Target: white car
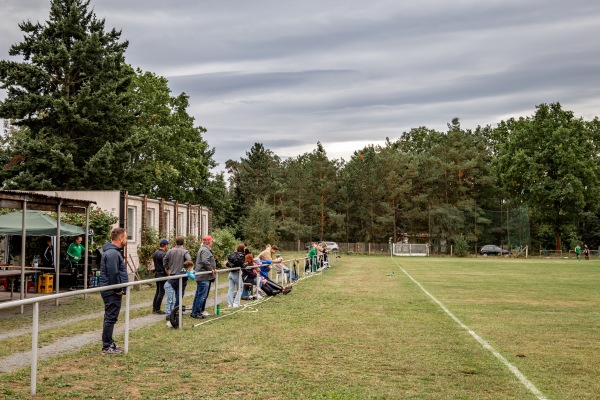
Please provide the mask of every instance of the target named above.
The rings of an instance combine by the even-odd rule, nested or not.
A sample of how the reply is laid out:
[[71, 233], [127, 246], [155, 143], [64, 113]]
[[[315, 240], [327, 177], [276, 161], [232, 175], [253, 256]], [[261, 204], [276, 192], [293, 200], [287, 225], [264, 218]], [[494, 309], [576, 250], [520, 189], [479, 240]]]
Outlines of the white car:
[[337, 252], [339, 251], [339, 247], [337, 243], [335, 242], [325, 241], [327, 242], [322, 242], [325, 243], [327, 246], [327, 251], [330, 252]]

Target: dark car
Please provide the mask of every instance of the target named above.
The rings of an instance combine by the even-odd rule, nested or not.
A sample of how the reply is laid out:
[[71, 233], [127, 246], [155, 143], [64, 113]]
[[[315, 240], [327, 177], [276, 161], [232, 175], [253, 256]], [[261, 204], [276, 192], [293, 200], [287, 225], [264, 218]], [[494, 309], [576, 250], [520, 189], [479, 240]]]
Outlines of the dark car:
[[499, 255], [508, 255], [510, 251], [501, 248], [501, 247], [494, 245], [484, 245], [480, 250], [480, 254], [485, 257], [485, 256], [492, 255], [496, 256]]

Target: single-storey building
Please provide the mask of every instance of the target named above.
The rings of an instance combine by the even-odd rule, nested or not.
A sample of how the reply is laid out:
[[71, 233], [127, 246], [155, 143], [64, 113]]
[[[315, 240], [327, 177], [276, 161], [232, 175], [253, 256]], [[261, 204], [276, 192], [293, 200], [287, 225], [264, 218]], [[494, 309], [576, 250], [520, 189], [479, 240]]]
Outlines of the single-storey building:
[[143, 195], [132, 195], [127, 192], [117, 191], [34, 191], [36, 193], [73, 199], [88, 200], [94, 201], [97, 207], [118, 217], [118, 221], [115, 226], [126, 228], [129, 236], [127, 245], [125, 249], [125, 255], [129, 261], [133, 259], [135, 266], [139, 266], [139, 259], [137, 253], [138, 246], [143, 244], [141, 232], [149, 227], [154, 228], [158, 231], [160, 237], [186, 236], [190, 235], [200, 238], [212, 232], [212, 211], [205, 206], [182, 203], [176, 200], [168, 200], [161, 198], [156, 199]]

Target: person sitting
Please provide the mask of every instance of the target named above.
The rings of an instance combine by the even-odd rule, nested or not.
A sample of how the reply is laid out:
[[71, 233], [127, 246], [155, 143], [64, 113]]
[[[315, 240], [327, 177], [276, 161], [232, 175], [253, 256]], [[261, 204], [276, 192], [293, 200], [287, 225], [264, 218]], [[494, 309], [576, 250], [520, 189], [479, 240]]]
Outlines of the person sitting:
[[290, 282], [295, 282], [298, 278], [296, 272], [289, 269], [283, 263], [283, 259], [281, 255], [277, 253], [278, 247], [274, 245], [271, 248], [271, 256], [272, 264], [275, 268], [278, 274], [285, 274]]
[[263, 292], [269, 296], [274, 296], [280, 293], [287, 294], [292, 290], [292, 287], [283, 287], [278, 284], [269, 278], [268, 273], [270, 270], [271, 260], [262, 260], [260, 268], [260, 288]]

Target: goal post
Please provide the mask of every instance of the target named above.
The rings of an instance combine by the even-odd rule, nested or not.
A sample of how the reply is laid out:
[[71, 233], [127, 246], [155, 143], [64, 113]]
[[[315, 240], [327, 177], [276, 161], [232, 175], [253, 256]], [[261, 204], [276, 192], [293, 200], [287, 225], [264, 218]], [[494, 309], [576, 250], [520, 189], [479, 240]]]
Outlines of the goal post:
[[420, 244], [398, 243], [394, 243], [392, 247], [392, 254], [395, 256], [429, 256], [429, 244]]

